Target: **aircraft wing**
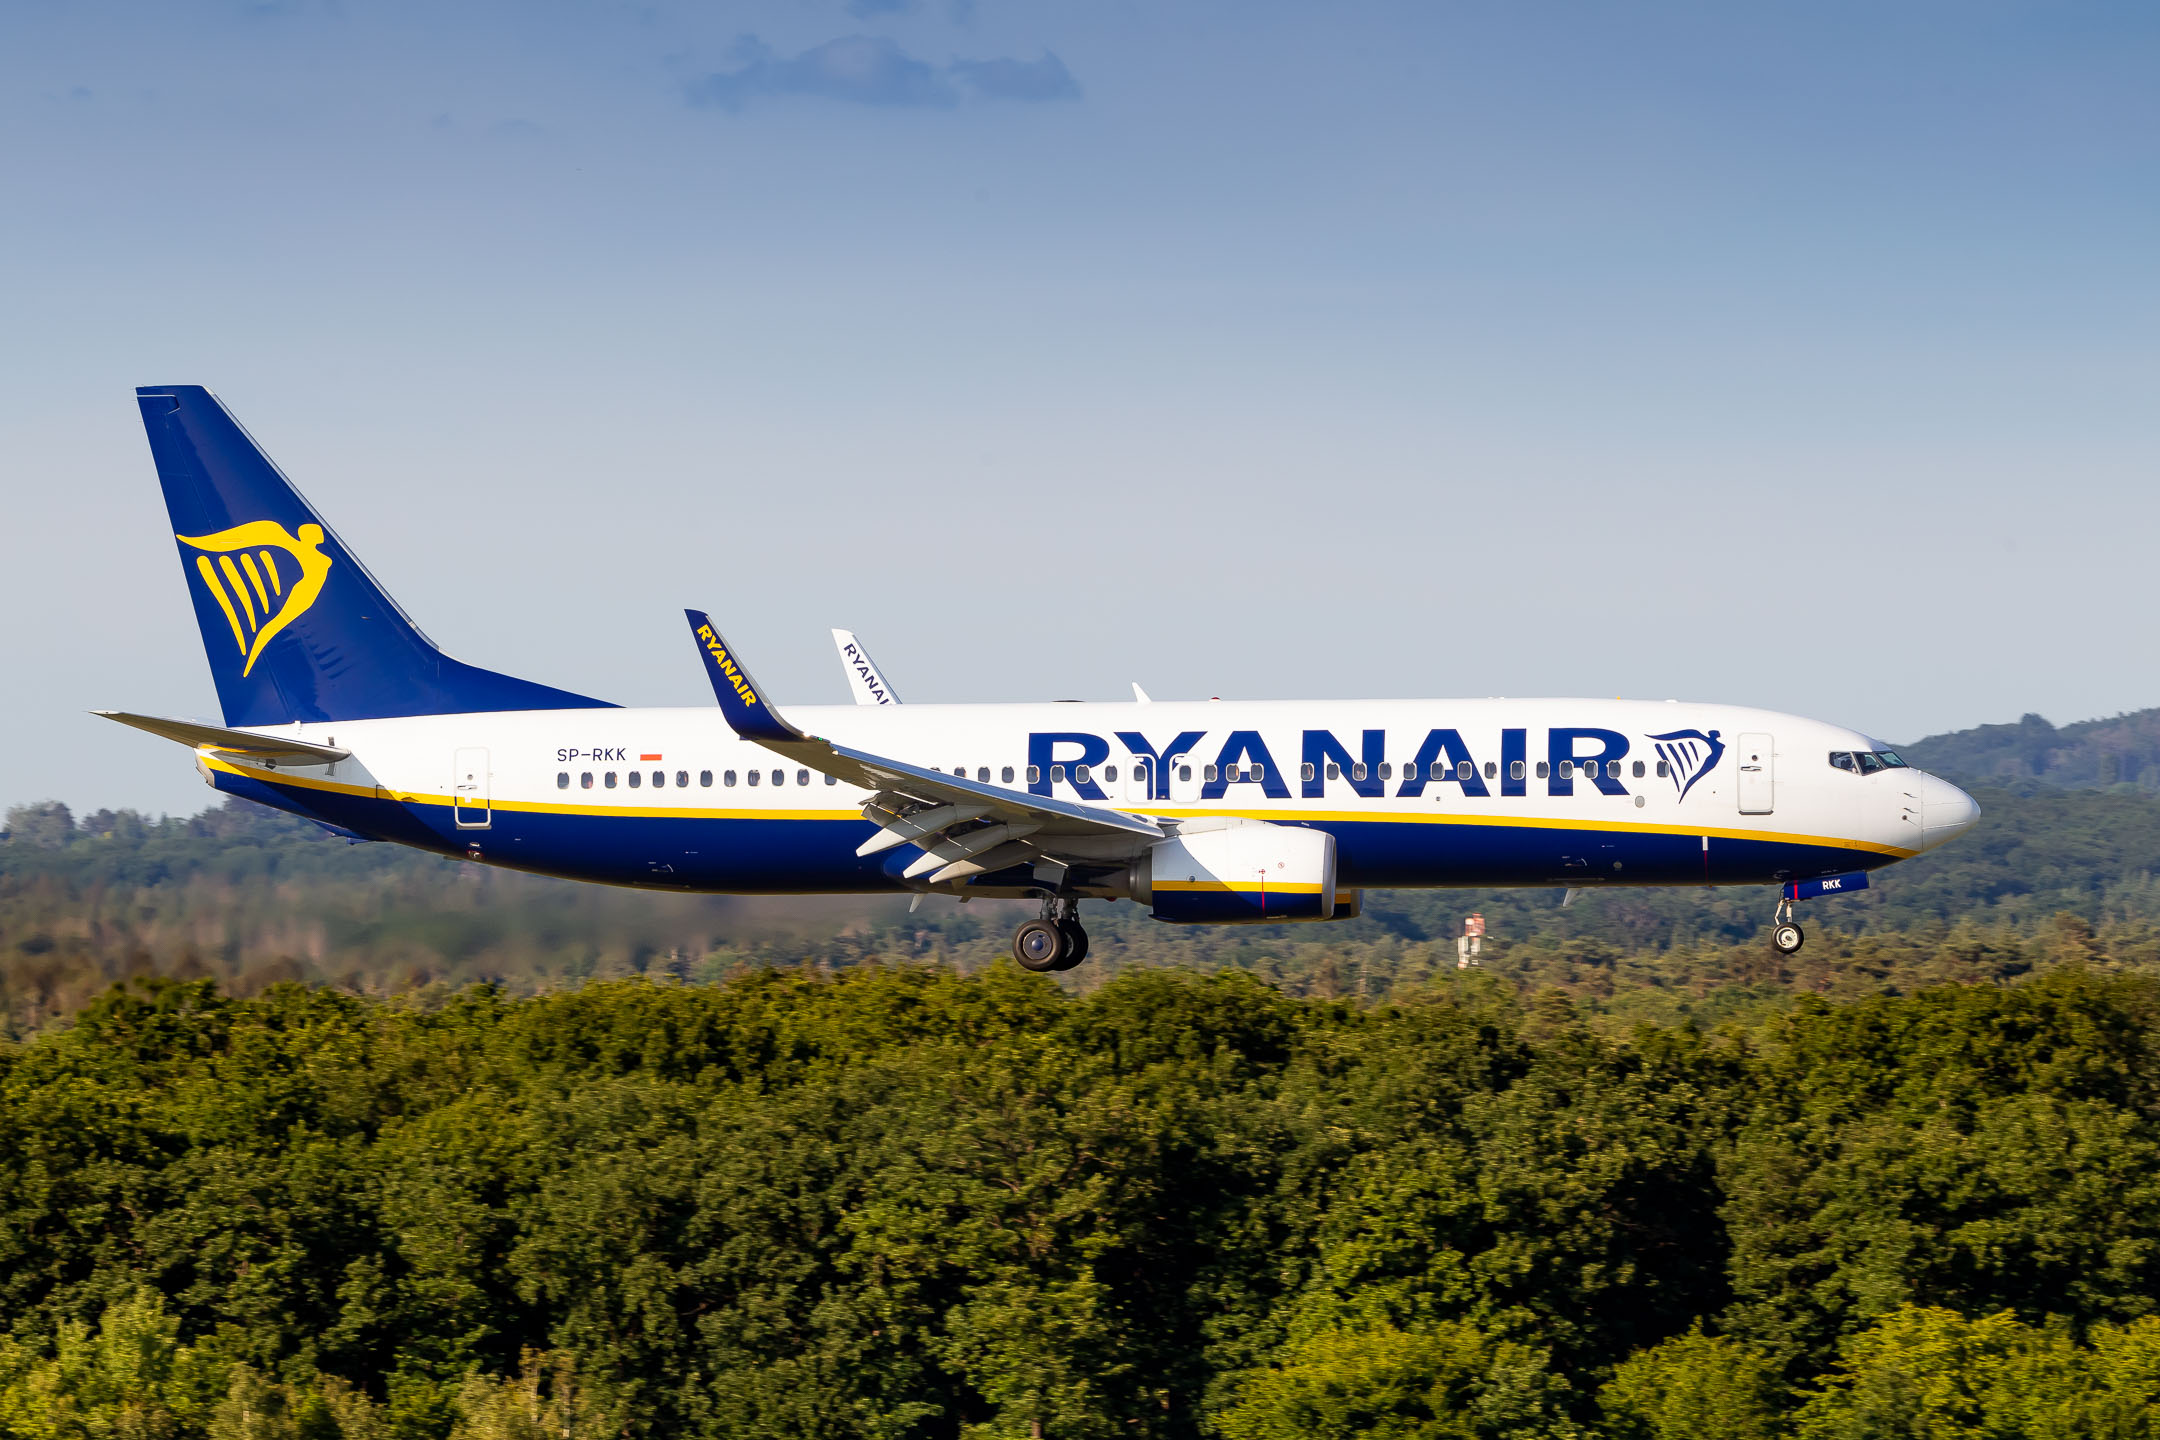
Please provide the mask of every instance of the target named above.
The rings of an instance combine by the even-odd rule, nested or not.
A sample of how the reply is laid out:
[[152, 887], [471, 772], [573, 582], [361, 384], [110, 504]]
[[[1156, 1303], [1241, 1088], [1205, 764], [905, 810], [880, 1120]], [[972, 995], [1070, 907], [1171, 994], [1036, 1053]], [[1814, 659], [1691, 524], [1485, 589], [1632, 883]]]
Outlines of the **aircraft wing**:
[[91, 713], [194, 748], [209, 748], [265, 761], [307, 765], [331, 764], [349, 758], [351, 752], [346, 749], [176, 719], [102, 710]]
[[1044, 857], [1069, 863], [1121, 859], [1164, 837], [1166, 831], [1146, 818], [999, 787], [847, 747], [802, 731], [780, 717], [704, 612], [686, 611], [722, 712], [737, 734], [793, 761], [875, 793], [863, 809], [864, 816], [882, 828], [857, 851], [865, 856], [908, 842], [925, 851], [904, 874], [904, 879], [926, 874], [929, 883], [942, 883]]
[[897, 694], [853, 632], [835, 627], [831, 632], [847, 675], [855, 702], [859, 705], [895, 705], [901, 703]]

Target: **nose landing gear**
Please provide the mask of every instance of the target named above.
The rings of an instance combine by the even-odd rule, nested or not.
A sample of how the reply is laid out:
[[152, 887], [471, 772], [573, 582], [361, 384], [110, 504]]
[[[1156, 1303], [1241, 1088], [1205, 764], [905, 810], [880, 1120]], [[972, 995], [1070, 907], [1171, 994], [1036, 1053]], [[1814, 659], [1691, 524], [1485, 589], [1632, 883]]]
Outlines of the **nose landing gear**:
[[1069, 971], [1085, 959], [1089, 950], [1089, 937], [1077, 918], [1077, 900], [1069, 897], [1053, 897], [1044, 899], [1041, 917], [1023, 923], [1014, 934], [1012, 948], [1015, 959], [1025, 969], [1039, 973]]
[[1773, 918], [1774, 922], [1771, 937], [1773, 948], [1782, 955], [1792, 955], [1801, 949], [1805, 938], [1803, 929], [1793, 920], [1793, 902], [1789, 895], [1782, 892]]

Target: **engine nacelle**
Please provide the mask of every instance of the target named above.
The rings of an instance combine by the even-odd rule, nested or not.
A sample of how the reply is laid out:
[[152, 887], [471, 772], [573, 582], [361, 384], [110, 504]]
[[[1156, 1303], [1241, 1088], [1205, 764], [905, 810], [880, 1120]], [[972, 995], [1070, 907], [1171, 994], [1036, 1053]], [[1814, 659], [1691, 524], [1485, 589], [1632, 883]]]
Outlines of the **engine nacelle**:
[[1337, 896], [1335, 838], [1325, 831], [1228, 817], [1183, 825], [1176, 836], [1158, 843], [1132, 865], [1129, 881], [1131, 897], [1151, 904], [1153, 918], [1174, 923], [1277, 923], [1348, 918], [1358, 912], [1360, 896], [1353, 893]]

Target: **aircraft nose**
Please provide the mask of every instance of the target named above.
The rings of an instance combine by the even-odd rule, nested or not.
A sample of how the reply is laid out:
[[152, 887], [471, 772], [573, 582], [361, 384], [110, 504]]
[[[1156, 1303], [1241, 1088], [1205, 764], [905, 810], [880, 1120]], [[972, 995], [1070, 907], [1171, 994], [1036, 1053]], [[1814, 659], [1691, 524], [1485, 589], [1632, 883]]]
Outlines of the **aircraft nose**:
[[1980, 808], [1971, 796], [1955, 785], [1934, 775], [1921, 772], [1916, 775], [1922, 807], [1922, 850], [1932, 850], [1967, 832], [1976, 824], [1981, 814]]

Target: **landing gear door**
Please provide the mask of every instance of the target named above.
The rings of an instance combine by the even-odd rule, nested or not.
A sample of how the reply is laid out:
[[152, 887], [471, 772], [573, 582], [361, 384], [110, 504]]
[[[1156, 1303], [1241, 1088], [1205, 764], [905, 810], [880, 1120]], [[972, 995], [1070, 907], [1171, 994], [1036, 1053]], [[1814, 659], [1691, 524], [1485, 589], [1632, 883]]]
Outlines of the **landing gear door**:
[[485, 829], [491, 825], [489, 753], [487, 748], [457, 748], [454, 757], [452, 800], [455, 825], [460, 829]]
[[1761, 732], [1740, 735], [1738, 743], [1738, 809], [1741, 814], [1771, 814], [1774, 808], [1774, 758], [1773, 737]]

